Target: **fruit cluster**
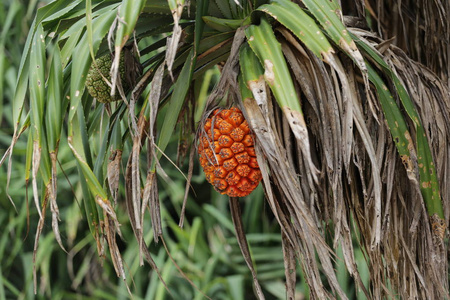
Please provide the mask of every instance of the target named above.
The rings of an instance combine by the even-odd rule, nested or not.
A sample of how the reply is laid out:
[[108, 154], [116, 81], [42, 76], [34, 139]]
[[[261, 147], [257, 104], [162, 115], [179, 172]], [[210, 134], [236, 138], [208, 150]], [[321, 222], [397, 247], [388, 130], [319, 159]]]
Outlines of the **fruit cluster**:
[[[111, 82], [110, 70], [112, 63], [112, 59], [111, 54], [107, 54], [96, 59], [95, 64], [92, 64], [89, 70], [87, 75], [85, 84], [87, 88], [90, 95], [95, 98], [102, 103], [108, 103], [122, 99], [117, 91], [114, 97], [111, 97], [111, 88], [105, 80]], [[122, 52], [121, 54], [119, 66], [119, 72], [120, 76], [123, 86], [124, 90], [128, 89], [127, 81], [126, 83], [125, 78], [125, 71], [124, 56]]]
[[204, 130], [200, 135], [198, 149], [200, 163], [205, 173], [207, 181], [211, 183], [220, 194], [226, 194], [231, 197], [244, 197], [251, 193], [257, 186], [262, 178], [261, 172], [257, 162], [253, 139], [250, 133], [249, 126], [242, 113], [237, 107], [223, 110], [217, 108], [206, 121], [204, 126]]

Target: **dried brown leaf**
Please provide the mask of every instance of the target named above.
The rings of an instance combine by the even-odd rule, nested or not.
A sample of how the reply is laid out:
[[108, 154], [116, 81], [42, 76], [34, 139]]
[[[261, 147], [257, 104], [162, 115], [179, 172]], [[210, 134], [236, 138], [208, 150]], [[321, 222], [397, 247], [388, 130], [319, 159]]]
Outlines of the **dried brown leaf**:
[[41, 220], [43, 216], [40, 206], [39, 199], [39, 194], [37, 184], [37, 175], [39, 168], [40, 161], [41, 155], [41, 149], [39, 144], [37, 140], [36, 139], [33, 143], [32, 160], [32, 183], [33, 195], [36, 207]]
[[52, 228], [55, 235], [55, 238], [63, 251], [67, 252], [63, 245], [60, 233], [59, 226], [58, 222], [60, 221], [59, 216], [59, 209], [56, 201], [57, 189], [57, 172], [56, 168], [57, 164], [57, 156], [55, 152], [51, 152], [50, 157], [52, 166], [51, 173], [51, 177], [50, 181], [47, 185], [46, 190], [47, 188], [50, 200], [50, 207], [52, 214]]

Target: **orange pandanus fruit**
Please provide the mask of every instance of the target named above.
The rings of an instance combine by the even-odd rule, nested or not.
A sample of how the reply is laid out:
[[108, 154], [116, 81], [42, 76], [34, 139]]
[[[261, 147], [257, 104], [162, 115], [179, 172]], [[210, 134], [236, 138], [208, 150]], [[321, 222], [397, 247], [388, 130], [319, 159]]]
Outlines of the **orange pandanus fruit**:
[[205, 173], [207, 181], [211, 183], [218, 192], [225, 194], [231, 197], [243, 197], [249, 195], [257, 186], [261, 180], [262, 176], [257, 161], [254, 146], [254, 142], [250, 132], [249, 126], [242, 113], [238, 108], [234, 107], [228, 109], [216, 109], [206, 120], [204, 127], [204, 131], [201, 131], [198, 148], [200, 163]]

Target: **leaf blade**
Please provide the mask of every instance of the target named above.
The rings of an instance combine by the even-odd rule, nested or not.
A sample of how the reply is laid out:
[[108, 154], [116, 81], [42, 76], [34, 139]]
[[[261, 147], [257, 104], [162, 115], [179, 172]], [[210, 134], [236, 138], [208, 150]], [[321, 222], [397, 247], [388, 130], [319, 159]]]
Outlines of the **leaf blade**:
[[157, 143], [160, 151], [158, 154], [159, 159], [166, 148], [172, 136], [180, 112], [189, 88], [192, 77], [192, 74], [195, 67], [196, 58], [195, 58], [193, 49], [191, 49], [185, 63], [177, 80], [175, 83], [173, 93], [169, 103], [170, 111], [166, 113], [166, 116], [163, 123], [160, 131], [160, 135]]
[[272, 16], [297, 36], [317, 57], [326, 59], [334, 50], [321, 30], [314, 20], [297, 5], [287, 0], [277, 0], [267, 4], [263, 5], [257, 9]]
[[[74, 49], [72, 57], [73, 58], [72, 63], [70, 90], [70, 99], [69, 122], [73, 119], [78, 106], [81, 102], [81, 98], [83, 94], [86, 75], [93, 59], [89, 56], [88, 35], [84, 34], [82, 38]], [[116, 14], [116, 10], [112, 10], [104, 13], [92, 21], [92, 25], [94, 29], [92, 35], [92, 46], [93, 44], [94, 54], [98, 49], [102, 40], [108, 32]]]

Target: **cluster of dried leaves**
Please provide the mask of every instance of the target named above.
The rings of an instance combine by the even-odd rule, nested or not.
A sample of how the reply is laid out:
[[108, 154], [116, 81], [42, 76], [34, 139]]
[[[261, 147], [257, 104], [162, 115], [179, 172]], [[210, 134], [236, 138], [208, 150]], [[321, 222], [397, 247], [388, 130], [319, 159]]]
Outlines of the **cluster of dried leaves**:
[[[428, 0], [399, 0], [395, 1], [377, 0], [370, 0], [365, 2], [370, 15], [373, 17], [375, 25], [381, 38], [389, 40], [406, 52], [410, 58], [425, 65], [444, 80], [448, 80], [450, 67], [449, 63], [450, 49], [449, 51], [450, 26], [448, 19], [450, 8], [450, 4], [448, 1]], [[358, 15], [363, 17], [363, 12]], [[354, 1], [342, 1], [350, 3]]]

